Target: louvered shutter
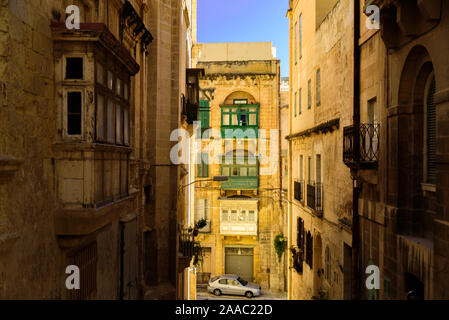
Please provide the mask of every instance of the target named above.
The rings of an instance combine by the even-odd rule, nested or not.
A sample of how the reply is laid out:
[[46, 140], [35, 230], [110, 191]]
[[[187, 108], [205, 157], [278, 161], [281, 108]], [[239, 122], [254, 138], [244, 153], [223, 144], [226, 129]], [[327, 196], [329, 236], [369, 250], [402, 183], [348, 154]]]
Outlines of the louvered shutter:
[[434, 100], [436, 89], [435, 82], [435, 78], [433, 78], [430, 85], [427, 98], [427, 181], [435, 184], [436, 176], [436, 165], [437, 143], [437, 138], [436, 115], [436, 109], [435, 98]]

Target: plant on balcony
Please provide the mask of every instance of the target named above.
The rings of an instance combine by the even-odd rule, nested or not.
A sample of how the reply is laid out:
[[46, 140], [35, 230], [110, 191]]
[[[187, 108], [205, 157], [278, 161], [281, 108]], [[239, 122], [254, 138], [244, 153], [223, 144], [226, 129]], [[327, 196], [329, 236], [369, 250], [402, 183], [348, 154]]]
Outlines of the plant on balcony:
[[284, 252], [286, 248], [287, 242], [283, 234], [279, 234], [275, 237], [274, 242], [274, 246], [276, 253], [277, 253], [279, 262], [281, 262], [281, 259]]
[[195, 224], [194, 228], [191, 228], [191, 227], [188, 229], [195, 237], [198, 236], [199, 230], [207, 226], [207, 220], [203, 218], [199, 220], [195, 223]]

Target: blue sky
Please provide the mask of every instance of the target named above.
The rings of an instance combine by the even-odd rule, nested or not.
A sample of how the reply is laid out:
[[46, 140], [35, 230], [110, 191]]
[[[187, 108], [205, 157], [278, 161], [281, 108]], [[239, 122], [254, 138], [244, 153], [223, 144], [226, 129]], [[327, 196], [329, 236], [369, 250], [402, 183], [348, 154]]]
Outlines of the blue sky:
[[277, 49], [277, 56], [281, 61], [281, 76], [288, 76], [289, 70], [288, 64], [289, 52], [289, 27], [286, 15], [288, 4], [287, 0], [198, 0], [198, 43], [244, 42], [250, 42], [271, 41]]

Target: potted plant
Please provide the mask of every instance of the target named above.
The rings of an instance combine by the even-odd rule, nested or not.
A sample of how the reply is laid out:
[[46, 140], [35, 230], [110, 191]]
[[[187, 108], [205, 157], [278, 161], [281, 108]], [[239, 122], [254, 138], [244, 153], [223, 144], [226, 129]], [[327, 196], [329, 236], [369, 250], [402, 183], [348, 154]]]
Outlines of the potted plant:
[[274, 242], [274, 246], [276, 253], [277, 253], [279, 262], [281, 262], [281, 259], [284, 252], [287, 244], [287, 240], [285, 238], [283, 234], [279, 234], [275, 237]]

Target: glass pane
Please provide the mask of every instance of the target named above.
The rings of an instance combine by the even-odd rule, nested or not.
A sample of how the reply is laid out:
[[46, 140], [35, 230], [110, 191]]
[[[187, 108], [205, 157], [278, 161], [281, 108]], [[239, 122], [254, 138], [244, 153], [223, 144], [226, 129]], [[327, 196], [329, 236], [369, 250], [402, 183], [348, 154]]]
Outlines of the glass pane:
[[225, 113], [223, 115], [223, 121], [222, 125], [225, 126], [226, 126], [230, 125], [229, 120], [229, 114]]
[[66, 79], [83, 79], [83, 58], [67, 58], [66, 61]]
[[116, 94], [120, 96], [121, 96], [121, 85], [122, 87], [121, 81], [118, 77], [116, 83]]
[[67, 135], [80, 135], [81, 133], [82, 119], [81, 114], [82, 116], [82, 96], [81, 92], [68, 92], [67, 95]]
[[232, 210], [231, 213], [231, 221], [237, 221], [237, 210]]
[[248, 177], [248, 168], [246, 167], [241, 167], [240, 170], [240, 176], [246, 177], [247, 175]]
[[110, 71], [108, 71], [108, 88], [111, 90], [113, 90], [113, 73]]
[[229, 176], [229, 167], [223, 167], [222, 170], [222, 175], [225, 176]]
[[255, 211], [251, 210], [250, 209], [248, 216], [249, 223], [250, 222], [255, 222]]
[[99, 63], [97, 63], [97, 82], [103, 85], [104, 85], [104, 72], [103, 65]]
[[227, 210], [223, 210], [222, 213], [222, 220], [223, 222], [227, 222], [229, 219], [228, 212]]
[[240, 222], [244, 222], [246, 219], [246, 212], [247, 211], [243, 210], [239, 213], [238, 218], [238, 219]]
[[128, 84], [125, 83], [124, 88], [124, 96], [125, 100], [128, 100], [129, 97]]
[[96, 118], [97, 124], [97, 140], [102, 141], [104, 140], [104, 97], [98, 94], [97, 99], [97, 120]]
[[122, 120], [122, 107], [119, 105], [117, 105], [116, 108], [116, 143], [118, 144], [122, 144], [123, 142]]
[[125, 145], [129, 145], [129, 113], [128, 109], [125, 109], [124, 112], [124, 143]]
[[114, 111], [114, 106], [112, 102], [113, 101], [108, 101], [107, 114], [107, 142], [112, 143], [116, 142], [115, 141], [115, 135], [114, 137], [115, 130]]
[[257, 119], [256, 114], [250, 114], [249, 117], [249, 124], [250, 126], [254, 126], [257, 125]]
[[249, 176], [253, 177], [257, 176], [257, 167], [250, 167], [249, 170]]
[[232, 118], [231, 125], [239, 125], [238, 119], [238, 115], [236, 114], [232, 114]]
[[232, 176], [238, 176], [239, 175], [238, 168], [239, 167], [232, 167]]

